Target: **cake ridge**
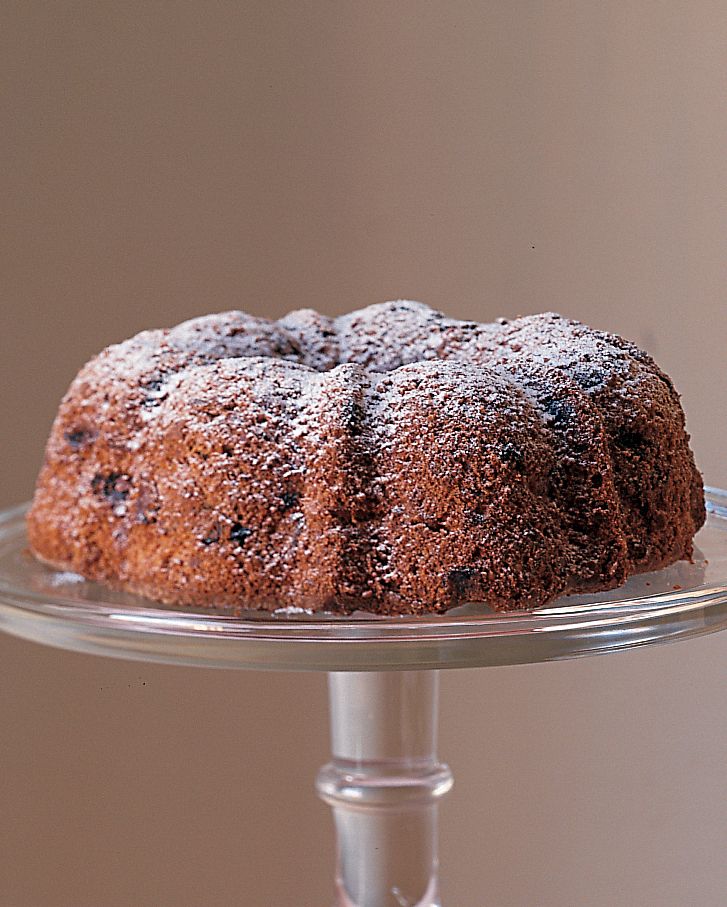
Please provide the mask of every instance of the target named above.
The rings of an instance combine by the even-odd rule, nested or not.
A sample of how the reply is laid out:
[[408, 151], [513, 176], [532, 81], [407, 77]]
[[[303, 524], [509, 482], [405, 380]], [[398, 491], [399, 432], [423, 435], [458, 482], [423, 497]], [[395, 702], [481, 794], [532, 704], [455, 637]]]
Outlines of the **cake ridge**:
[[[579, 385], [568, 375], [556, 369], [541, 365], [540, 371], [520, 362], [518, 372], [501, 365], [510, 379], [531, 398], [548, 426], [558, 465], [554, 471], [552, 493], [558, 497], [567, 543], [572, 550], [571, 573], [587, 583], [590, 577], [597, 575], [600, 587], [617, 586], [623, 582], [629, 570], [629, 565], [623, 509], [616, 487], [606, 445], [606, 429], [602, 414]], [[584, 526], [579, 516], [583, 497], [588, 499], [591, 509], [589, 521]], [[598, 560], [586, 560], [585, 553], [593, 547]], [[579, 558], [584, 566], [577, 567]]]

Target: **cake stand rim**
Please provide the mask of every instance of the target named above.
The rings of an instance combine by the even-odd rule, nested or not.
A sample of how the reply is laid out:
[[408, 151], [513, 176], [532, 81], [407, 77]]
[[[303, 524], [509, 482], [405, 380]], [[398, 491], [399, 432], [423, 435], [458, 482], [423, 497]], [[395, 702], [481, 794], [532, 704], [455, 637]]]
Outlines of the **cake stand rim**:
[[[68, 649], [126, 658], [190, 665], [279, 670], [405, 670], [533, 663], [603, 653], [701, 635], [727, 628], [727, 567], [721, 581], [634, 597], [571, 606], [561, 603], [535, 611], [477, 615], [432, 615], [359, 619], [343, 618], [242, 618], [177, 610], [162, 606], [143, 607], [69, 599], [12, 584], [3, 571], [2, 553], [11, 545], [16, 556], [20, 545], [25, 549], [24, 518], [27, 504], [0, 511], [0, 627], [14, 635]], [[727, 531], [727, 491], [709, 486], [705, 488], [709, 525]]]

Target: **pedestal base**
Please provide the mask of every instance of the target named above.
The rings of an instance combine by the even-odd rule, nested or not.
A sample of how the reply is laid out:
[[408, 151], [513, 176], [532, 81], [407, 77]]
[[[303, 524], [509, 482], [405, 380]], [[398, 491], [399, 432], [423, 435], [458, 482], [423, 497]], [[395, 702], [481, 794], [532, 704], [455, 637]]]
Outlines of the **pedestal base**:
[[438, 672], [330, 673], [329, 679], [332, 761], [321, 769], [316, 783], [319, 794], [332, 807], [336, 827], [338, 861], [336, 879], [338, 907], [438, 907], [437, 811], [439, 799], [453, 786], [450, 768], [436, 760], [439, 679]]

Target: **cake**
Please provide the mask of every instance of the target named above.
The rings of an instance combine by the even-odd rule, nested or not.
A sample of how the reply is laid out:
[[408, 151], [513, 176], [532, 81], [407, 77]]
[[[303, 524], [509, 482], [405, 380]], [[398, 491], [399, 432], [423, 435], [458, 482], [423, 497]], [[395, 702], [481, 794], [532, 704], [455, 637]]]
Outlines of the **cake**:
[[150, 330], [104, 350], [80, 371], [62, 402], [49, 440], [27, 524], [31, 550], [49, 565], [169, 604], [234, 610], [301, 608], [347, 613], [362, 609], [380, 614], [440, 613], [469, 601], [483, 602], [496, 610], [535, 609], [566, 593], [599, 591], [618, 586], [634, 573], [656, 570], [693, 554], [693, 536], [705, 520], [704, 489], [689, 446], [683, 411], [672, 382], [647, 354], [625, 340], [551, 313], [486, 324], [454, 320], [419, 303], [396, 300], [332, 319], [307, 309], [273, 322], [235, 311], [193, 319], [170, 330]]

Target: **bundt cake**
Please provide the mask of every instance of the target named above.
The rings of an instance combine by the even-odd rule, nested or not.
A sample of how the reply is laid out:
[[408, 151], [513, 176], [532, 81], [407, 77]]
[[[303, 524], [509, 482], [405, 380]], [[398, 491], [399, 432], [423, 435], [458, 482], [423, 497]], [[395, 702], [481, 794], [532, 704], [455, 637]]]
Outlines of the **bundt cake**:
[[273, 322], [235, 311], [198, 318], [168, 330], [147, 331], [105, 350], [81, 370], [62, 403], [50, 437], [28, 522], [30, 547], [45, 563], [170, 604], [272, 610], [291, 606], [348, 613], [358, 609], [384, 614], [442, 612], [468, 601], [482, 601], [498, 611], [538, 607], [567, 592], [604, 590], [693, 554], [692, 538], [705, 519], [702, 482], [688, 443], [683, 412], [671, 381], [647, 355], [629, 342], [551, 313], [486, 324], [453, 320], [417, 302], [399, 301], [376, 305], [333, 319], [306, 309]]

